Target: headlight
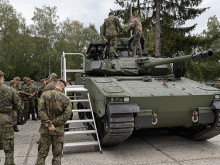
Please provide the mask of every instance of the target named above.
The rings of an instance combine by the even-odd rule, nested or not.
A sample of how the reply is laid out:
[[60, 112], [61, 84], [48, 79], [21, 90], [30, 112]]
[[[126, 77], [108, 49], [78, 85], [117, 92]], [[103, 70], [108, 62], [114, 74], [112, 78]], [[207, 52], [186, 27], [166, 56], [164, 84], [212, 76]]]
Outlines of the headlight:
[[128, 97], [113, 97], [108, 99], [110, 100], [108, 101], [113, 102], [129, 102], [130, 100], [130, 98]]
[[220, 95], [215, 95], [215, 99], [219, 99], [220, 97]]
[[129, 102], [130, 100], [130, 98], [128, 97], [124, 97], [124, 102]]

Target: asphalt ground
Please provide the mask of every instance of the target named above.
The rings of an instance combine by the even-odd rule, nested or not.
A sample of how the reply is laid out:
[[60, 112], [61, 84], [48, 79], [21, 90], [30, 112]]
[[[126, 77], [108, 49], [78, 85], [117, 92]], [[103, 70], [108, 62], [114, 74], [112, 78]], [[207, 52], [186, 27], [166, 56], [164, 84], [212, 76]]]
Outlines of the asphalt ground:
[[[217, 136], [209, 140], [201, 142], [197, 142], [191, 141], [166, 130], [148, 130], [146, 131], [138, 131], [131, 136], [123, 143], [113, 147], [103, 148], [103, 154], [100, 153], [97, 147], [91, 147], [69, 148], [64, 150], [64, 155], [62, 158], [62, 165], [87, 165], [124, 164], [128, 165], [141, 164], [164, 165], [220, 165], [220, 136]], [[34, 165], [37, 157], [37, 151], [39, 135], [38, 130], [40, 125], [40, 121], [35, 121], [29, 120], [24, 126], [19, 126], [20, 132], [15, 133], [15, 165]], [[79, 141], [88, 140], [92, 140], [91, 135], [80, 135], [66, 138], [66, 141], [74, 140]], [[52, 155], [51, 150], [46, 160], [46, 165], [51, 165]], [[4, 153], [1, 149], [0, 154], [0, 164], [4, 165]]]

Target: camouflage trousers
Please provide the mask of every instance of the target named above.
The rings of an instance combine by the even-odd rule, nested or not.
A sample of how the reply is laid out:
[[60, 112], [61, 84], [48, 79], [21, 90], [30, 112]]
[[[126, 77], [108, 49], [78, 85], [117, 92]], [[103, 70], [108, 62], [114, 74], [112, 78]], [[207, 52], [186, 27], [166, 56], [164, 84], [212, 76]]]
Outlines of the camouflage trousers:
[[17, 111], [13, 110], [12, 112], [12, 116], [14, 123], [12, 124], [17, 125], [18, 120], [17, 119], [17, 113], [18, 115]]
[[3, 125], [0, 126], [1, 141], [5, 155], [5, 161], [4, 165], [15, 165], [14, 162], [14, 131], [13, 127], [6, 127]]
[[142, 55], [142, 51], [140, 41], [141, 35], [134, 35], [132, 43], [132, 55], [134, 56], [138, 55], [140, 58]]
[[117, 45], [117, 36], [107, 36], [107, 38], [106, 38], [108, 42], [107, 45], [106, 51], [106, 55], [109, 55], [109, 58], [113, 58], [115, 56], [115, 52]]
[[61, 158], [62, 154], [63, 146], [64, 135], [51, 135], [41, 134], [38, 149], [38, 153], [37, 160], [35, 165], [45, 165], [45, 160], [48, 154], [50, 147], [51, 143], [52, 145], [52, 152], [53, 154], [52, 165], [61, 165]]
[[30, 100], [25, 100], [24, 102], [24, 106], [23, 115], [25, 119], [25, 120], [30, 118], [30, 115], [31, 113], [33, 118], [35, 115], [34, 108], [34, 104], [31, 100], [29, 101]]
[[22, 100], [22, 105], [21, 109], [18, 110], [17, 115], [17, 122], [21, 122], [23, 117], [23, 102]]

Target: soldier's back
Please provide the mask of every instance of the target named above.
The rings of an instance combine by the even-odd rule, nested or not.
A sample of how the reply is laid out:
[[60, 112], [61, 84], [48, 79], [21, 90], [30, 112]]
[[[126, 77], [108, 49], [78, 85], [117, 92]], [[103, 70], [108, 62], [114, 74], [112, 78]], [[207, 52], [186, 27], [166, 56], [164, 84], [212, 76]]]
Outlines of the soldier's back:
[[14, 106], [13, 102], [17, 101], [18, 103], [18, 95], [17, 97], [15, 89], [9, 87], [2, 83], [0, 83], [0, 121], [1, 125], [3, 122], [5, 125], [5, 127], [12, 126], [13, 120], [12, 115], [11, 117], [12, 112], [13, 104]]

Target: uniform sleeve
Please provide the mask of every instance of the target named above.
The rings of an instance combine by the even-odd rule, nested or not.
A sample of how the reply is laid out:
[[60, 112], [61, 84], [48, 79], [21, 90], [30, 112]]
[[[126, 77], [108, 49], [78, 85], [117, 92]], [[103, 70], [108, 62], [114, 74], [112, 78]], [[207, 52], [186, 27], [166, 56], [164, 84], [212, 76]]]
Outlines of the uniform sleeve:
[[46, 108], [45, 95], [41, 95], [43, 96], [41, 97], [39, 102], [38, 109], [39, 113], [38, 111], [39, 115], [40, 119], [41, 119], [42, 123], [47, 123], [52, 124], [48, 116], [47, 117]]
[[115, 19], [116, 23], [116, 24], [120, 31], [123, 31], [123, 27], [122, 27], [118, 18]]
[[104, 24], [102, 26], [101, 31], [101, 35], [104, 36], [105, 36], [106, 32], [105, 34], [106, 28], [106, 24], [104, 20]]
[[129, 24], [129, 28], [128, 31], [134, 29], [136, 22], [137, 21], [132, 21], [130, 25]]
[[13, 107], [13, 109], [17, 111], [20, 111], [21, 107], [21, 101], [18, 95], [15, 91], [12, 91], [12, 100], [14, 109]]
[[64, 109], [65, 109], [63, 114], [52, 120], [52, 124], [56, 127], [59, 126], [64, 125], [69, 118], [70, 118], [72, 111], [72, 105], [70, 100], [68, 97], [68, 100], [66, 104], [65, 106], [64, 104]]

